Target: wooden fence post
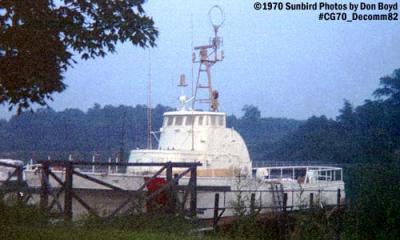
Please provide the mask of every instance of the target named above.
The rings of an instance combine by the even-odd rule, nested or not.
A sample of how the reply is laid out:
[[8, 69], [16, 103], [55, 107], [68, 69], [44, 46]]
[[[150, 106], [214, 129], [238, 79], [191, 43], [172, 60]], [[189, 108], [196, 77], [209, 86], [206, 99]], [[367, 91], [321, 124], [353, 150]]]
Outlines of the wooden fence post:
[[216, 193], [215, 195], [214, 210], [213, 223], [213, 227], [214, 231], [217, 231], [218, 220], [219, 210], [219, 193]]
[[190, 183], [191, 183], [190, 188], [190, 193], [191, 197], [190, 202], [190, 213], [191, 217], [196, 217], [197, 209], [197, 166], [190, 166], [191, 170]]
[[168, 183], [170, 187], [168, 187], [166, 191], [167, 191], [168, 200], [167, 207], [167, 213], [172, 214], [174, 214], [175, 210], [175, 208], [174, 203], [175, 205], [174, 198], [174, 182], [173, 175], [172, 166], [171, 162], [168, 162], [166, 168], [166, 175], [167, 185]]
[[23, 180], [23, 167], [21, 166], [17, 166], [16, 170], [17, 172], [16, 171], [17, 179], [17, 183], [19, 187], [22, 186]]
[[17, 192], [18, 197], [18, 201], [21, 201], [23, 197], [22, 193], [23, 181], [23, 166], [17, 166], [16, 170], [17, 180], [17, 188], [18, 194]]
[[71, 221], [73, 216], [72, 208], [73, 188], [73, 163], [71, 162], [66, 162], [65, 177], [65, 183], [64, 181], [65, 186], [64, 205], [64, 220], [67, 221]]
[[337, 206], [340, 207], [341, 203], [340, 204], [341, 198], [341, 190], [339, 187], [337, 190]]
[[251, 194], [250, 209], [250, 214], [254, 214], [255, 212], [255, 193], [253, 193]]
[[43, 163], [42, 161], [41, 172], [41, 179], [40, 198], [40, 208], [42, 211], [47, 213], [48, 203], [49, 188], [48, 184], [49, 180], [49, 163], [48, 161], [44, 161]]
[[288, 197], [287, 193], [284, 193], [283, 196], [283, 210], [286, 214], [287, 208], [287, 203]]
[[309, 207], [312, 208], [313, 208], [314, 202], [314, 193], [310, 193], [309, 203]]
[[289, 227], [288, 220], [287, 205], [288, 195], [289, 194], [285, 193], [283, 195], [283, 225], [282, 223], [283, 231], [283, 239], [288, 239], [288, 225]]
[[175, 214], [177, 210], [177, 206], [178, 200], [177, 202], [178, 196], [178, 190], [177, 186], [179, 185], [179, 177], [178, 179], [179, 174], [175, 173], [174, 175], [173, 173], [173, 185], [172, 190], [173, 196], [172, 201], [173, 207], [172, 205], [173, 209], [173, 213]]

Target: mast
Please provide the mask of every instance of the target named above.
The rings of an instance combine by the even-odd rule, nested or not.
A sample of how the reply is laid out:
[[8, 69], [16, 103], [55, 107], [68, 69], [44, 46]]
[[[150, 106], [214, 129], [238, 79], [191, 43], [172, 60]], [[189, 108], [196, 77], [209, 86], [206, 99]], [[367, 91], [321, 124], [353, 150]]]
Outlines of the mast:
[[124, 111], [123, 114], [122, 130], [121, 135], [119, 157], [120, 162], [124, 162], [125, 158], [124, 160], [125, 147], [127, 135], [126, 122], [126, 111]]
[[[192, 104], [192, 108], [195, 109], [196, 103], [203, 103], [208, 105], [211, 111], [218, 111], [218, 107], [219, 105], [218, 100], [219, 94], [217, 90], [213, 90], [212, 86], [211, 69], [214, 64], [218, 62], [223, 60], [224, 56], [224, 52], [222, 51], [218, 52], [219, 49], [222, 43], [222, 38], [218, 36], [218, 30], [222, 25], [224, 21], [224, 13], [221, 7], [215, 4], [208, 12], [209, 19], [214, 31], [214, 36], [209, 44], [207, 45], [198, 46], [194, 47], [194, 50], [198, 51], [199, 60], [196, 60], [196, 54], [194, 51], [192, 59], [193, 63], [199, 63], [199, 66], [196, 84]], [[220, 19], [216, 19], [212, 15], [218, 14]], [[202, 81], [202, 76], [205, 74], [206, 79]], [[202, 91], [202, 96], [200, 96], [200, 91]]]
[[148, 76], [147, 95], [147, 147], [148, 149], [152, 149], [152, 138], [151, 134], [152, 130], [152, 110], [151, 95], [152, 91], [151, 84], [151, 53], [149, 49], [149, 67]]

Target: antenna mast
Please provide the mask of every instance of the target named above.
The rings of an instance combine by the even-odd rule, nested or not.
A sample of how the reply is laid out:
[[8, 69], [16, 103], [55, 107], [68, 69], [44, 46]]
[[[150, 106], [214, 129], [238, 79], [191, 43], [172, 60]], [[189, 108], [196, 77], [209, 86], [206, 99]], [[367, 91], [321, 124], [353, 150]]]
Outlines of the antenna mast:
[[125, 147], [127, 135], [126, 124], [126, 111], [124, 111], [123, 114], [122, 130], [121, 139], [121, 144], [120, 148], [119, 157], [120, 162], [124, 162], [125, 158], [124, 160]]
[[[218, 107], [219, 105], [218, 100], [219, 92], [212, 89], [211, 72], [211, 67], [216, 63], [223, 60], [224, 56], [224, 52], [222, 50], [219, 54], [218, 51], [222, 43], [222, 38], [218, 36], [218, 32], [219, 28], [223, 25], [225, 18], [224, 13], [221, 7], [217, 5], [215, 5], [209, 10], [208, 14], [210, 22], [213, 27], [214, 31], [214, 36], [210, 41], [209, 45], [205, 45], [194, 47], [194, 50], [198, 50], [200, 59], [196, 61], [196, 55], [194, 51], [192, 59], [193, 63], [199, 63], [199, 67], [195, 91], [194, 94], [194, 98], [192, 102], [192, 108], [195, 109], [196, 103], [204, 103], [209, 105], [211, 111], [218, 111]], [[205, 90], [209, 93], [204, 94], [200, 99], [199, 94], [200, 90]], [[201, 78], [202, 73], [206, 73], [206, 81], [202, 81]], [[216, 18], [215, 14], [219, 15]]]
[[151, 83], [151, 53], [149, 49], [149, 70], [148, 74], [147, 97], [147, 147], [148, 149], [152, 149], [152, 138], [151, 134], [152, 130], [152, 109], [151, 96], [152, 92]]

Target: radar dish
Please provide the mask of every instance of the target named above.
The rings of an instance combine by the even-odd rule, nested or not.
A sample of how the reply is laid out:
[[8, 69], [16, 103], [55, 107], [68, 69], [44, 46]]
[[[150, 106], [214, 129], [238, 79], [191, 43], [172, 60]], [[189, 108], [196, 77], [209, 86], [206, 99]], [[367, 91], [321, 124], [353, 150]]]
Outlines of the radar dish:
[[210, 22], [215, 29], [217, 29], [222, 26], [225, 20], [225, 15], [222, 9], [219, 5], [215, 5], [209, 10], [208, 14]]

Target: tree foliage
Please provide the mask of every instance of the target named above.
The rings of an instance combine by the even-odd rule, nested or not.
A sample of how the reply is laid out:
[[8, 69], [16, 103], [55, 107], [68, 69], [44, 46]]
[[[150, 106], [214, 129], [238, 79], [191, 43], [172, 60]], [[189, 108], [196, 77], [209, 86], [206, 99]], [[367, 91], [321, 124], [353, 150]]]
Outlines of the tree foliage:
[[1, 0], [0, 5], [0, 103], [8, 104], [10, 109], [17, 107], [18, 111], [29, 108], [33, 103], [45, 105], [47, 100], [51, 99], [51, 93], [63, 91], [66, 87], [63, 81], [63, 73], [76, 62], [73, 58], [74, 53], [85, 59], [100, 57], [104, 57], [107, 52], [115, 53], [115, 47], [118, 42], [129, 41], [133, 44], [142, 47], [154, 46], [158, 32], [155, 28], [153, 20], [146, 15], [142, 5], [145, 0], [121, 0], [117, 1], [105, 0], [64, 0], [60, 1], [46, 0], [25, 1], [19, 0]]
[[386, 98], [385, 101], [393, 105], [400, 105], [400, 69], [396, 69], [392, 74], [391, 76], [387, 76], [383, 77], [380, 79], [380, 83], [381, 87], [374, 91], [374, 96], [378, 98]]

